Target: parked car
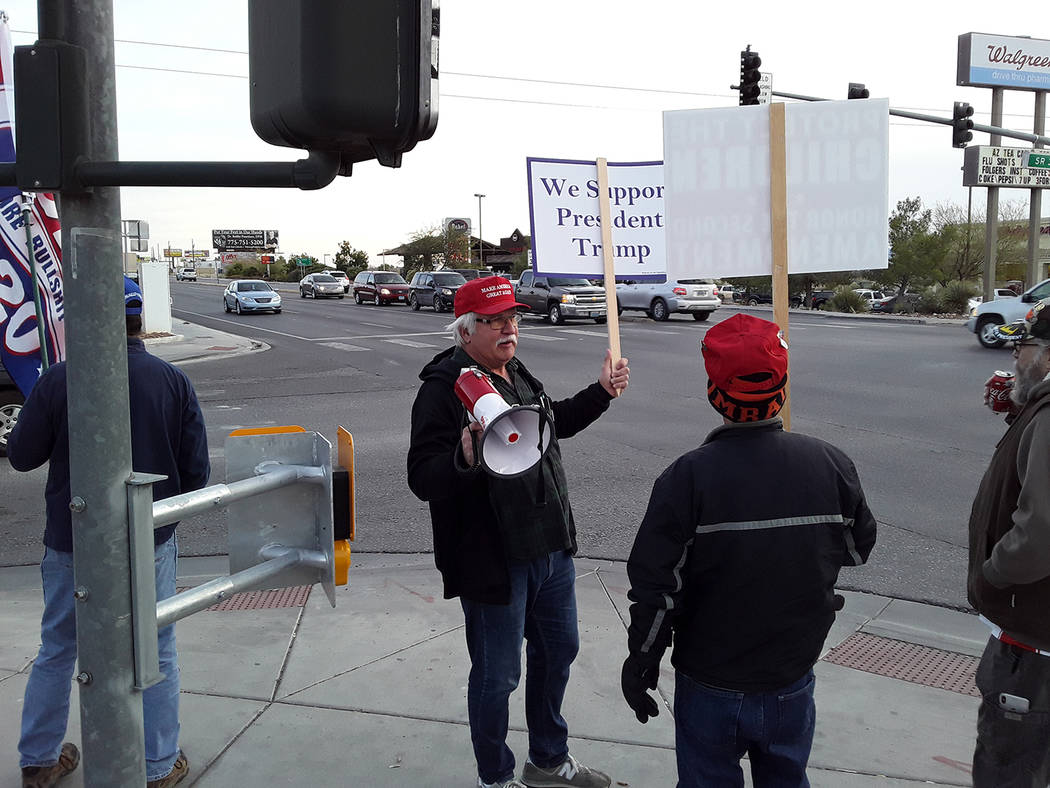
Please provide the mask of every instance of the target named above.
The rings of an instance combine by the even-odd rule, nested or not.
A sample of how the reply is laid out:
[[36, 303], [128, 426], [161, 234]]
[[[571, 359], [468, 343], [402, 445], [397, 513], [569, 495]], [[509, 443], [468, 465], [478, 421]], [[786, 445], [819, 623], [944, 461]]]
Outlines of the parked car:
[[718, 285], [718, 296], [722, 302], [730, 302], [734, 301], [734, 297], [735, 287], [730, 284], [724, 284], [722, 285]]
[[185, 267], [176, 271], [176, 277], [177, 281], [197, 281], [197, 273], [195, 268]]
[[922, 296], [919, 294], [907, 290], [903, 295], [899, 294], [895, 295], [885, 295], [882, 299], [872, 302], [870, 307], [872, 312], [877, 313], [891, 313], [895, 311], [901, 311], [899, 306], [906, 303], [916, 307]]
[[528, 306], [533, 314], [544, 316], [557, 326], [567, 319], [576, 318], [589, 318], [598, 323], [605, 323], [607, 319], [605, 288], [594, 287], [587, 279], [580, 277], [553, 277], [535, 274], [531, 269], [523, 273], [515, 290], [516, 300]]
[[1023, 319], [1034, 302], [1050, 297], [1050, 279], [1045, 279], [1019, 296], [1001, 298], [980, 304], [965, 323], [966, 328], [975, 333], [979, 343], [985, 348], [996, 348], [1005, 344], [1005, 340], [999, 338], [995, 330], [1000, 325]]
[[17, 421], [25, 399], [9, 374], [0, 362], [0, 456], [6, 456], [7, 442], [8, 436], [13, 429]]
[[860, 296], [867, 304], [870, 310], [874, 302], [880, 302], [888, 297], [886, 294], [879, 290], [859, 288], [852, 291]]
[[343, 290], [344, 294], [349, 292], [349, 290], [351, 283], [348, 274], [344, 271], [337, 269], [326, 272], [343, 285]]
[[271, 311], [275, 314], [281, 313], [282, 303], [280, 294], [273, 290], [268, 282], [261, 280], [235, 280], [228, 285], [223, 294], [223, 304], [225, 312], [233, 311], [239, 314], [250, 312]]
[[762, 304], [773, 304], [772, 292], [753, 289], [744, 289], [734, 292], [734, 301], [738, 304], [745, 304], [751, 306], [756, 306]]
[[697, 321], [706, 320], [722, 303], [718, 295], [718, 288], [713, 279], [690, 278], [660, 282], [625, 282], [616, 284], [617, 312], [625, 310], [641, 310], [657, 321], [666, 321], [672, 313], [688, 313]]
[[342, 299], [345, 292], [341, 283], [328, 273], [312, 273], [302, 278], [299, 283], [299, 290], [301, 298], [306, 298], [308, 295], [313, 298], [324, 297], [334, 297]]
[[493, 276], [495, 275], [492, 271], [485, 269], [443, 269], [446, 270], [451, 270], [461, 274], [465, 280], [469, 280]]
[[456, 291], [466, 280], [459, 272], [449, 270], [417, 272], [413, 277], [409, 285], [409, 304], [415, 310], [419, 310], [421, 306], [432, 306], [436, 312], [442, 312], [452, 308]]
[[369, 303], [380, 305], [394, 303], [407, 303], [409, 295], [409, 285], [398, 273], [386, 271], [366, 271], [361, 272], [356, 276], [353, 284], [354, 296], [356, 304]]

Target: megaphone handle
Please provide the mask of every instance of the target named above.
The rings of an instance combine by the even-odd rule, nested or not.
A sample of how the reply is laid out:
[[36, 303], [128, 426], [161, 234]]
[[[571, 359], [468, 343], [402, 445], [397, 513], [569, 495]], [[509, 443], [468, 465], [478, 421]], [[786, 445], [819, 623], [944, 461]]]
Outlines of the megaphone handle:
[[478, 439], [479, 433], [474, 430], [470, 430], [471, 443], [473, 458], [472, 469], [475, 469], [480, 466], [481, 462], [479, 438]]

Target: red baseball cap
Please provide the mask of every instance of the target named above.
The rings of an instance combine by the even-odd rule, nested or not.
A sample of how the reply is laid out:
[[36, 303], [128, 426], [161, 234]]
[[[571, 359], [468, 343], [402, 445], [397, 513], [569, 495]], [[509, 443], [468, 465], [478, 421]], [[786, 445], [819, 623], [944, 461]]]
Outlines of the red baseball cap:
[[716, 408], [733, 421], [748, 421], [772, 417], [783, 405], [788, 363], [788, 349], [778, 325], [741, 312], [711, 327], [702, 341], [701, 348], [709, 381], [709, 399]]
[[515, 300], [514, 288], [508, 280], [502, 277], [493, 276], [470, 280], [460, 286], [456, 293], [454, 303], [454, 313], [457, 318], [467, 313], [472, 312], [484, 315], [491, 315], [515, 308], [530, 308]]

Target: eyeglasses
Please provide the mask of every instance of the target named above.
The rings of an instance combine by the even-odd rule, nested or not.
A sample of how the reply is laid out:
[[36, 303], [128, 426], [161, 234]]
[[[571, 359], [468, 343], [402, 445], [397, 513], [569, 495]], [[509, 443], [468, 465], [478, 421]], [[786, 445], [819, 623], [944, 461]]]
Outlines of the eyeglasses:
[[1041, 343], [1037, 342], [1028, 342], [1022, 341], [1014, 343], [1013, 352], [1015, 357], [1019, 355], [1021, 351], [1021, 348], [1031, 346], [1042, 347]]
[[518, 325], [521, 318], [521, 314], [515, 313], [509, 316], [502, 316], [490, 318], [481, 317], [481, 316], [476, 317], [476, 321], [484, 324], [497, 331], [502, 331], [510, 322], [514, 325]]

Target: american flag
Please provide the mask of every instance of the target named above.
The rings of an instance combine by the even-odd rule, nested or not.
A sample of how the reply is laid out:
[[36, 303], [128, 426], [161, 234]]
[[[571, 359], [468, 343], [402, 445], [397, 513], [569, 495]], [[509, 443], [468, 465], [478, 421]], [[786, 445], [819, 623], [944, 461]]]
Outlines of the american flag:
[[[51, 193], [24, 195], [15, 187], [0, 187], [0, 360], [23, 393], [28, 394], [45, 366], [65, 359], [63, 277], [62, 273], [60, 226], [56, 201]], [[0, 161], [15, 161], [13, 106], [14, 102], [13, 51], [6, 15], [0, 18], [0, 91], [5, 99], [0, 102]], [[42, 355], [34, 300], [31, 265], [35, 265], [43, 319], [47, 365]], [[28, 252], [22, 200], [32, 213], [32, 254]]]

